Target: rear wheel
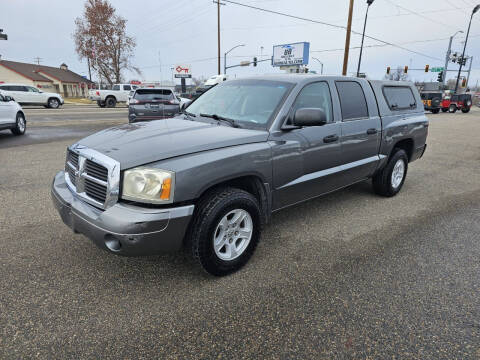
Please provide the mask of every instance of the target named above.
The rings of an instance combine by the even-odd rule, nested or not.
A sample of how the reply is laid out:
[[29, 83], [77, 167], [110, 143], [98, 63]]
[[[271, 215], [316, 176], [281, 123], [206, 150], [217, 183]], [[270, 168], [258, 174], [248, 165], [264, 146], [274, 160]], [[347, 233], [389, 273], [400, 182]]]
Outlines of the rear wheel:
[[97, 100], [97, 105], [102, 108], [104, 108], [106, 106], [105, 103], [106, 102], [98, 101]]
[[448, 110], [450, 113], [454, 113], [458, 110], [457, 109], [456, 105], [452, 104], [453, 105], [450, 105]]
[[470, 111], [470, 107], [466, 107], [461, 109], [462, 113], [468, 113]]
[[110, 108], [114, 108], [115, 107], [117, 102], [115, 98], [113, 97], [108, 97], [105, 101], [106, 107]]
[[443, 113], [446, 113], [448, 110], [448, 108], [443, 108], [441, 109]]
[[438, 114], [440, 111], [440, 109], [434, 109], [430, 111], [434, 114]]
[[59, 108], [60, 104], [60, 101], [56, 98], [50, 98], [48, 101], [48, 107], [51, 108], [55, 109]]
[[16, 119], [16, 123], [14, 128], [12, 129], [11, 130], [14, 135], [22, 135], [25, 133], [26, 129], [26, 123], [25, 116], [21, 113], [17, 113]]
[[205, 271], [216, 276], [222, 276], [236, 271], [246, 264], [252, 255], [260, 239], [261, 227], [261, 211], [257, 199], [251, 194], [243, 190], [232, 188], [222, 188], [214, 191], [205, 196], [199, 203], [192, 222], [187, 239], [187, 243], [191, 248], [193, 257], [198, 260]]
[[408, 157], [406, 153], [403, 149], [396, 148], [393, 154], [390, 158], [386, 166], [378, 173], [373, 178], [373, 187], [376, 194], [387, 197], [391, 197], [397, 194], [401, 189], [404, 183], [407, 174], [408, 166]]

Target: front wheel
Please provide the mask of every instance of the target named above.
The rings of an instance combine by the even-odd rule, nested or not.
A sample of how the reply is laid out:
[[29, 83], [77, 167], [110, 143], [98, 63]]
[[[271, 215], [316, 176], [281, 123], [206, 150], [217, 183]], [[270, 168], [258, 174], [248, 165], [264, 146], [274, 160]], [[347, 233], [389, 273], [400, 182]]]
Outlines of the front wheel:
[[21, 113], [17, 113], [16, 119], [16, 123], [14, 128], [12, 129], [11, 130], [14, 135], [22, 135], [25, 133], [26, 129], [26, 121], [24, 115]]
[[443, 113], [446, 113], [448, 110], [448, 108], [443, 108], [441, 109]]
[[468, 113], [470, 111], [470, 107], [466, 107], [461, 109], [462, 113]]
[[404, 183], [407, 174], [408, 166], [408, 157], [405, 151], [402, 149], [395, 149], [386, 166], [378, 173], [373, 178], [373, 186], [375, 193], [382, 196], [391, 197], [397, 194], [401, 189]]
[[246, 264], [252, 255], [260, 239], [262, 220], [260, 207], [256, 198], [246, 191], [234, 188], [222, 188], [209, 193], [200, 200], [188, 233], [187, 243], [191, 248], [193, 257], [198, 260], [203, 269], [212, 275], [223, 276], [236, 271]]
[[450, 114], [451, 113], [455, 113], [457, 110], [457, 109], [456, 105], [450, 105], [448, 110]]
[[434, 114], [438, 114], [440, 111], [440, 109], [434, 109], [430, 111]]
[[51, 108], [55, 109], [59, 108], [60, 105], [60, 101], [58, 99], [54, 98], [50, 98], [48, 101], [48, 107]]

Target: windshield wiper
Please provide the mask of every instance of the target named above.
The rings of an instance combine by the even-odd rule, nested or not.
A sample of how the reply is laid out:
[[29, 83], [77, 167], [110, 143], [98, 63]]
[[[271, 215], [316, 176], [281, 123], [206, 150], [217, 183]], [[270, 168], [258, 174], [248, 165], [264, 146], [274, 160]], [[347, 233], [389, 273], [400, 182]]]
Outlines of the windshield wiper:
[[185, 110], [181, 111], [181, 113], [185, 115], [186, 115], [189, 120], [194, 120], [190, 118], [195, 117], [197, 116], [193, 113], [191, 113]]
[[241, 127], [235, 122], [235, 120], [214, 114], [208, 114], [200, 113], [200, 116], [204, 117], [211, 118], [218, 121], [223, 121], [229, 123], [232, 127], [237, 128]]

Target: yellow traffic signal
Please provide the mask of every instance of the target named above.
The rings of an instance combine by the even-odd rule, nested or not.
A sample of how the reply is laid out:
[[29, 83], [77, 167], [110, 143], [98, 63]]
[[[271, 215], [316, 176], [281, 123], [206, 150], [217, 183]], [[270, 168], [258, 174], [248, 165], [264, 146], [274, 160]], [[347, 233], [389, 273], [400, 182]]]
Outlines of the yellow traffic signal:
[[387, 67], [387, 69], [386, 73], [389, 74], [390, 74], [391, 67], [390, 69], [390, 67]]
[[429, 70], [429, 66], [428, 63], [425, 67], [425, 71], [427, 74]]
[[408, 73], [408, 66], [405, 66], [404, 68], [404, 72], [405, 74]]

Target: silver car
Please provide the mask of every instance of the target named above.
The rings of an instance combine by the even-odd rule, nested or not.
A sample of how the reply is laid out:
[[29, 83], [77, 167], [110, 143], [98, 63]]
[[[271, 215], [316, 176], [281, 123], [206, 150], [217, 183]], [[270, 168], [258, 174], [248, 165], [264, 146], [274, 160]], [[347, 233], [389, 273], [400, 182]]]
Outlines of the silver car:
[[131, 123], [136, 122], [169, 118], [174, 116], [180, 112], [180, 102], [178, 99], [170, 89], [162, 88], [144, 88], [140, 89], [137, 89], [131, 97], [129, 101], [129, 122]]

